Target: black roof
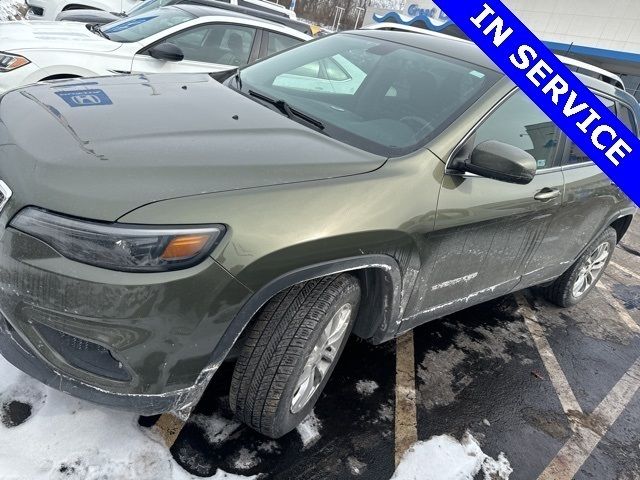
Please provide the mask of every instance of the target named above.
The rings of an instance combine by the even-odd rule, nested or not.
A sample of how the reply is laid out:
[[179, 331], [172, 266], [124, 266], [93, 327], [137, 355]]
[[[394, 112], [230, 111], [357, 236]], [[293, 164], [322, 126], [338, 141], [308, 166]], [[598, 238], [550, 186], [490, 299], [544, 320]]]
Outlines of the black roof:
[[[170, 2], [169, 5], [177, 5], [182, 8], [199, 17], [209, 15], [223, 15], [241, 18], [258, 19], [266, 21], [275, 24], [286, 26], [306, 34], [311, 35], [311, 27], [307, 24], [278, 14], [260, 10], [253, 8], [234, 5], [216, 0], [175, 0], [174, 2]], [[212, 14], [211, 9], [218, 10]], [[196, 7], [193, 11], [191, 7]], [[197, 7], [202, 7], [200, 10]]]
[[436, 53], [468, 62], [497, 72], [502, 74], [501, 70], [494, 64], [478, 46], [471, 42], [453, 37], [438, 36], [413, 32], [390, 30], [358, 30], [345, 32], [351, 34], [356, 34], [375, 38], [394, 42]]

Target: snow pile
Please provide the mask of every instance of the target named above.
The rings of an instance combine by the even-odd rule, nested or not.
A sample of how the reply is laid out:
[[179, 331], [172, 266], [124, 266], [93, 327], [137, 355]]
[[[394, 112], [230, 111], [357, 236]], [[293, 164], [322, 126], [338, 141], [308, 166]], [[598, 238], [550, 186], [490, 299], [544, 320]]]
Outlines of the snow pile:
[[[173, 460], [169, 451], [161, 442], [137, 424], [137, 416], [96, 406], [55, 391], [24, 375], [0, 357], [0, 414], [13, 402], [17, 401], [31, 405], [31, 415], [21, 424], [11, 427], [11, 422], [5, 421], [0, 422], [0, 480], [90, 480], [107, 479], [130, 480], [189, 480], [198, 478], [187, 473]], [[213, 478], [218, 480], [247, 478], [230, 475], [219, 470]]]
[[485, 480], [507, 480], [513, 471], [507, 459], [501, 452], [496, 461], [484, 453], [476, 439], [468, 431], [460, 442], [448, 435], [435, 436], [425, 442], [416, 442], [404, 455], [391, 480], [473, 480], [478, 473], [482, 470]]
[[195, 415], [189, 420], [199, 427], [204, 432], [205, 436], [210, 443], [215, 446], [220, 444], [227, 440], [240, 426], [240, 424], [236, 422], [228, 420], [220, 416], [214, 414], [210, 416], [202, 415]]
[[21, 15], [21, 10], [23, 10], [25, 5], [24, 1], [20, 0], [0, 0], [0, 21], [5, 21], [18, 19]]
[[374, 381], [370, 380], [359, 380], [356, 384], [355, 388], [359, 394], [365, 396], [369, 396], [375, 392], [380, 386]]
[[303, 448], [305, 449], [316, 443], [321, 437], [319, 431], [322, 426], [321, 422], [315, 415], [314, 410], [296, 427], [303, 443]]

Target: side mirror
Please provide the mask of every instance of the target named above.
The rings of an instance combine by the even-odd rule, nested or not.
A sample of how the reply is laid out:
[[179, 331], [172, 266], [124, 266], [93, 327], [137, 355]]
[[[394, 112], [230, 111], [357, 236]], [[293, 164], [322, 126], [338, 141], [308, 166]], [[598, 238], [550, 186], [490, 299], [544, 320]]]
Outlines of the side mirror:
[[469, 172], [484, 177], [515, 184], [529, 184], [533, 179], [537, 170], [537, 163], [534, 157], [520, 148], [497, 141], [490, 140], [477, 145], [468, 158], [454, 161], [450, 168], [462, 171]]
[[175, 45], [170, 43], [162, 43], [152, 47], [148, 51], [149, 55], [154, 58], [161, 60], [177, 62], [184, 60], [184, 55], [181, 49]]

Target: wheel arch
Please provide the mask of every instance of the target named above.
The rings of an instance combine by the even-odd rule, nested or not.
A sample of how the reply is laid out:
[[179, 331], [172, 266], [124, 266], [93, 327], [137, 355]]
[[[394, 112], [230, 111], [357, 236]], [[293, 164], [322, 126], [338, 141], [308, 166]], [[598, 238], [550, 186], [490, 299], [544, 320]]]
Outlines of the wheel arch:
[[363, 296], [353, 333], [358, 336], [378, 343], [393, 337], [398, 326], [397, 322], [401, 315], [402, 274], [397, 261], [391, 256], [384, 254], [372, 254], [329, 261], [293, 270], [276, 278], [254, 293], [245, 304], [241, 307], [212, 353], [211, 364], [218, 364], [225, 360], [253, 318], [268, 301], [280, 292], [294, 285], [317, 278], [342, 273], [352, 273], [360, 280]]
[[632, 222], [633, 218], [633, 214], [629, 214], [620, 217], [610, 223], [609, 227], [610, 226], [616, 230], [617, 238], [617, 242], [619, 243], [627, 232]]

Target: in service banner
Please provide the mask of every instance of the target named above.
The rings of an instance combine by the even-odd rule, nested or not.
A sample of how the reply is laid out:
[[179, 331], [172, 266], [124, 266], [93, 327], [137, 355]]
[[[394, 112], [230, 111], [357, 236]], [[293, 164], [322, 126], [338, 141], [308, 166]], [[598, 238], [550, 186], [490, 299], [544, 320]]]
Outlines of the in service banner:
[[640, 140], [535, 36], [500, 0], [433, 0], [450, 17], [452, 21], [492, 59], [512, 81], [526, 93], [568, 137], [572, 140], [638, 205], [640, 205], [640, 187], [638, 183], [640, 176]]

